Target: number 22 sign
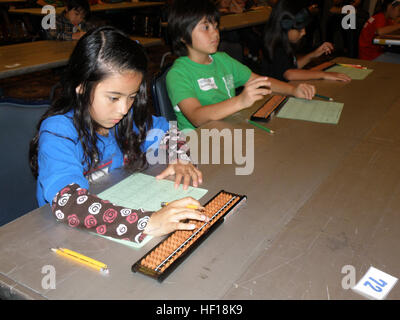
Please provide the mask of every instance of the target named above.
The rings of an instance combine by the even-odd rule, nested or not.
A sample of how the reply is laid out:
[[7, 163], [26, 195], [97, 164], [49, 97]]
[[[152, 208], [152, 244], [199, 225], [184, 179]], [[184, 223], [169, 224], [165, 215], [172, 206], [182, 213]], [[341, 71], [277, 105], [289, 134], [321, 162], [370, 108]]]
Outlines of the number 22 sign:
[[390, 275], [371, 266], [367, 272], [360, 280], [352, 289], [357, 292], [371, 299], [376, 299], [380, 300], [384, 299], [394, 286], [398, 279]]

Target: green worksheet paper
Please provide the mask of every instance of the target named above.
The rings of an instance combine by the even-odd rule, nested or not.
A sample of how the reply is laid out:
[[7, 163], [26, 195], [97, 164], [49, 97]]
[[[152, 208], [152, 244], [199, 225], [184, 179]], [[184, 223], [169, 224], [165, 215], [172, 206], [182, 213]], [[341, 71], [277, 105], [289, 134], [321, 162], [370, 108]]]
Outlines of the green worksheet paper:
[[337, 65], [325, 70], [327, 72], [334, 72], [343, 73], [347, 75], [353, 80], [362, 80], [366, 78], [373, 70], [374, 69], [362, 69]]
[[[189, 196], [198, 200], [204, 196], [208, 190], [200, 188], [189, 187], [184, 191], [181, 184], [178, 189], [174, 189], [174, 182], [167, 180], [157, 180], [155, 177], [141, 173], [135, 173], [113, 186], [97, 195], [104, 200], [108, 200], [114, 204], [134, 209], [142, 208], [146, 211], [158, 211], [161, 207], [161, 202], [168, 202]], [[152, 238], [148, 235], [140, 245], [134, 242], [123, 240], [119, 240], [114, 238], [102, 236], [103, 237], [131, 247], [136, 248], [140, 248]]]
[[340, 116], [344, 103], [331, 102], [316, 100], [309, 100], [290, 97], [276, 117], [283, 118], [302, 120], [323, 123], [336, 124], [339, 122]]

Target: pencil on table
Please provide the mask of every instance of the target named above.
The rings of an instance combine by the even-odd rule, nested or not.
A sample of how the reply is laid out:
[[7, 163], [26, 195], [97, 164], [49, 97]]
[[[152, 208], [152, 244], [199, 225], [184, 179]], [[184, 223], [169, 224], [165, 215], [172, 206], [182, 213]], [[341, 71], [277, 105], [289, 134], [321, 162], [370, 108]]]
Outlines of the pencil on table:
[[315, 97], [321, 98], [329, 101], [333, 101], [333, 98], [317, 94], [315, 94]]

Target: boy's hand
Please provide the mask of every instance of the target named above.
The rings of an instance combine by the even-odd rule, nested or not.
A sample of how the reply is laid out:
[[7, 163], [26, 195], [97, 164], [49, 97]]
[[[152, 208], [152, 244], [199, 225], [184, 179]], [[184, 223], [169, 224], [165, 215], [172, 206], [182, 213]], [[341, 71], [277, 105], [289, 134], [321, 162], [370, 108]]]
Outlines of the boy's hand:
[[193, 164], [189, 162], [185, 162], [181, 160], [178, 160], [177, 163], [169, 164], [167, 168], [156, 177], [158, 179], [163, 179], [168, 176], [175, 175], [175, 188], [178, 188], [183, 177], [183, 189], [186, 190], [190, 184], [190, 180], [194, 181], [193, 182], [193, 186], [196, 187], [200, 184], [202, 184], [202, 175], [201, 171], [196, 168]]
[[180, 222], [188, 219], [192, 219], [206, 222], [209, 219], [206, 215], [195, 209], [190, 209], [186, 207], [191, 205], [199, 207], [200, 210], [203, 209], [198, 201], [190, 197], [187, 197], [182, 199], [174, 201], [158, 211], [152, 214], [144, 231], [145, 234], [156, 236], [160, 236], [168, 234], [176, 230], [192, 230], [196, 228], [195, 224]]
[[263, 98], [267, 95], [271, 93], [271, 82], [269, 82], [267, 77], [258, 77], [248, 81], [245, 85], [243, 91], [238, 97], [240, 100], [241, 105], [244, 109], [249, 107], [253, 105], [257, 101]]
[[316, 58], [319, 57], [323, 54], [329, 55], [334, 49], [332, 43], [328, 42], [324, 42], [322, 45], [315, 50], [313, 55], [315, 59]]
[[324, 72], [324, 76], [323, 79], [326, 80], [333, 80], [337, 81], [350, 82], [351, 80], [351, 78], [347, 75], [342, 73], [332, 72]]
[[295, 89], [294, 94], [295, 97], [300, 98], [311, 100], [314, 96], [316, 91], [314, 86], [312, 85], [301, 83], [303, 84], [299, 84]]

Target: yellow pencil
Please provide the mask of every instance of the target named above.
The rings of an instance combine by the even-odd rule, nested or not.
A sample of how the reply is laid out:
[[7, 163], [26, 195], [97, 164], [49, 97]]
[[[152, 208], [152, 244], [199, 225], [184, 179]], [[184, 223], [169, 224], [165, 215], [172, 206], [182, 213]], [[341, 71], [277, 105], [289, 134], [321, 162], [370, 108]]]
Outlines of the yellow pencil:
[[[188, 206], [184, 206], [189, 209], [193, 209], [200, 210], [201, 208], [195, 205], [186, 205]], [[170, 203], [168, 202], [161, 202], [161, 207], [164, 207], [168, 205]]]
[[65, 248], [61, 248], [55, 249], [56, 248], [51, 248], [51, 250], [59, 255], [70, 259], [80, 263], [91, 267], [103, 273], [108, 274], [109, 272], [107, 265], [101, 262], [71, 250]]

